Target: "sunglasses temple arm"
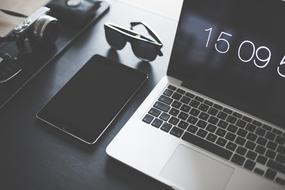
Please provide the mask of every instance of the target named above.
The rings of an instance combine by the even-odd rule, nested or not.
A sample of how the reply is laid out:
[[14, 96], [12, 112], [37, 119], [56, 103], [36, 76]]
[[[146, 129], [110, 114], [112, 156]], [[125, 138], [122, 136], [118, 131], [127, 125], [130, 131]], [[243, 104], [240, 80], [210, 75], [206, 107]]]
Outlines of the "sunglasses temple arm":
[[162, 43], [157, 36], [150, 28], [151, 27], [149, 27], [145, 24], [141, 22], [131, 22], [130, 25], [131, 25], [131, 29], [133, 29], [133, 27], [139, 25], [143, 25], [151, 36], [159, 43], [162, 44]]

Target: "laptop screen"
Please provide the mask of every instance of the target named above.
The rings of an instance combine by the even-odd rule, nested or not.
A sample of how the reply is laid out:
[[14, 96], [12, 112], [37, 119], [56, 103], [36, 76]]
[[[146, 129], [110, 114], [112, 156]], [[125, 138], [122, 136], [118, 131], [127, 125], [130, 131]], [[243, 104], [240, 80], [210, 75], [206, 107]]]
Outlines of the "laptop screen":
[[185, 0], [182, 10], [180, 18], [175, 41], [168, 71], [168, 75], [173, 76], [181, 80], [190, 88], [203, 94], [235, 107], [241, 110], [283, 127], [285, 127], [285, 1], [277, 0]]

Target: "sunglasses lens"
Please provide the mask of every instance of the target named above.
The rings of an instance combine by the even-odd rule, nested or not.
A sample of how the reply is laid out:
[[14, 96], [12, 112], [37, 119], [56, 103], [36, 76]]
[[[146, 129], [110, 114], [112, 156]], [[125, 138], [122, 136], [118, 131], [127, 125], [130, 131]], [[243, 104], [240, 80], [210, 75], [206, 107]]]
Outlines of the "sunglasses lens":
[[105, 29], [105, 33], [106, 39], [110, 46], [115, 49], [120, 50], [126, 45], [126, 41], [123, 35], [117, 31], [110, 28], [106, 26], [104, 27]]
[[135, 55], [139, 58], [145, 61], [152, 61], [156, 58], [157, 54], [157, 51], [154, 45], [150, 43], [143, 41], [136, 40], [132, 42], [132, 48]]

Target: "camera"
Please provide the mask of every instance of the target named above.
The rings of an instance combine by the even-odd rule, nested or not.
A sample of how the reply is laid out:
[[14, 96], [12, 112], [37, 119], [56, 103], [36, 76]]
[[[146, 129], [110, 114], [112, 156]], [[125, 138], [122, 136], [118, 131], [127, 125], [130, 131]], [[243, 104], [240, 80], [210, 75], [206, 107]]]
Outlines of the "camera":
[[13, 34], [16, 38], [17, 43], [20, 50], [24, 48], [25, 49], [34, 47], [38, 44], [50, 44], [55, 42], [59, 34], [59, 24], [58, 19], [55, 18], [49, 15], [50, 9], [46, 7], [42, 7], [37, 10], [31, 15], [27, 18], [13, 30]]

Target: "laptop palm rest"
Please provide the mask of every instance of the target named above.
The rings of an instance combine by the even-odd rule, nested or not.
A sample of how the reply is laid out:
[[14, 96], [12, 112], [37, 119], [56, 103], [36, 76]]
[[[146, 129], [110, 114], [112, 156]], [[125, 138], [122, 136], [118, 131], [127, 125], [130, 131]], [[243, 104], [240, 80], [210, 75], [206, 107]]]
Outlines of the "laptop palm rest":
[[183, 188], [184, 189], [203, 190], [207, 189], [216, 190], [224, 190], [228, 182], [234, 171], [234, 169], [222, 163], [196, 151], [189, 148], [183, 145], [179, 145], [174, 152], [161, 171], [160, 176], [170, 181], [175, 184], [177, 189]]

